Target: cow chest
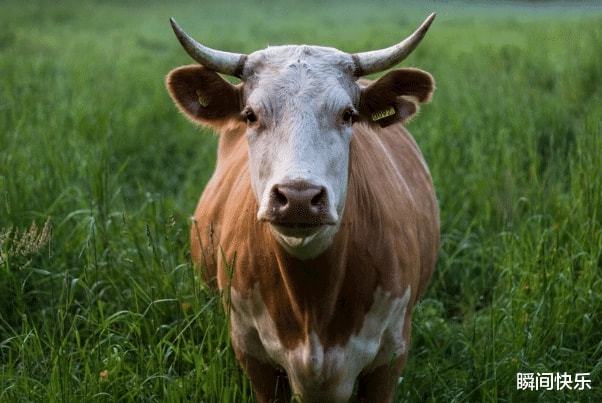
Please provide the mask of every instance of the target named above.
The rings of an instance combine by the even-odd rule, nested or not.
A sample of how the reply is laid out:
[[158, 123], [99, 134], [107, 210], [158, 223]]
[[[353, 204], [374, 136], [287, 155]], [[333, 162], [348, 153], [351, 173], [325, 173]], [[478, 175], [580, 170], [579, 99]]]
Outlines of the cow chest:
[[301, 394], [308, 400], [321, 399], [336, 401], [345, 401], [351, 396], [356, 378], [362, 371], [372, 369], [387, 363], [404, 353], [406, 349], [403, 330], [411, 291], [409, 286], [402, 296], [396, 297], [379, 288], [375, 290], [372, 303], [364, 316], [360, 330], [350, 336], [344, 344], [325, 345], [315, 331], [310, 328], [294, 348], [286, 348], [279, 335], [288, 329], [278, 329], [265, 304], [257, 284], [247, 295], [242, 295], [232, 288], [231, 295], [231, 331], [233, 344], [242, 351], [264, 362], [280, 367], [286, 371], [294, 393]]

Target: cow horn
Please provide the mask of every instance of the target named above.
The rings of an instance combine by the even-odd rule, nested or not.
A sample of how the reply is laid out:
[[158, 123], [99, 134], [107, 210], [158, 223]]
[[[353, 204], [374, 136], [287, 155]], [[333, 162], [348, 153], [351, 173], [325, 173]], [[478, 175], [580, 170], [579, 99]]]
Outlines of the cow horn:
[[226, 52], [209, 48], [197, 42], [182, 30], [178, 25], [173, 18], [169, 19], [174, 32], [179, 41], [188, 54], [196, 61], [208, 68], [217, 72], [241, 78], [243, 71], [247, 55], [243, 54]]
[[406, 58], [419, 44], [429, 28], [437, 13], [431, 13], [415, 32], [405, 39], [397, 44], [387, 48], [371, 51], [353, 54], [352, 56], [356, 64], [356, 75], [358, 77], [378, 72], [383, 71], [397, 64]]

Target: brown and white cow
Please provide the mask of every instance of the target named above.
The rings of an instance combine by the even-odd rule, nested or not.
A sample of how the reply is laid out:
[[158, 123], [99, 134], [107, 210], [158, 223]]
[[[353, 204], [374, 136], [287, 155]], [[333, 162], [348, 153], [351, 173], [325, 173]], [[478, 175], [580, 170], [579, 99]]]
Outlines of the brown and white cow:
[[[407, 56], [419, 43], [434, 18], [434, 13], [407, 39], [389, 48], [351, 55], [333, 48], [310, 46], [275, 46], [246, 55], [223, 52], [205, 47], [188, 36], [172, 21], [173, 29], [184, 48], [200, 65], [185, 66], [172, 70], [165, 80], [170, 94], [181, 111], [194, 122], [213, 127], [220, 134], [216, 169], [198, 204], [191, 233], [193, 261], [204, 268], [207, 281], [215, 279], [231, 310], [231, 340], [237, 358], [249, 377], [259, 401], [289, 401], [291, 393], [306, 402], [337, 402], [349, 400], [357, 380], [359, 401], [391, 401], [408, 352], [412, 310], [428, 282], [435, 265], [439, 239], [438, 207], [429, 171], [419, 149], [402, 124], [418, 111], [418, 104], [429, 100], [435, 87], [432, 75], [417, 69], [395, 69], [372, 83], [359, 77], [391, 68]], [[218, 73], [240, 77], [238, 86], [225, 81]]]

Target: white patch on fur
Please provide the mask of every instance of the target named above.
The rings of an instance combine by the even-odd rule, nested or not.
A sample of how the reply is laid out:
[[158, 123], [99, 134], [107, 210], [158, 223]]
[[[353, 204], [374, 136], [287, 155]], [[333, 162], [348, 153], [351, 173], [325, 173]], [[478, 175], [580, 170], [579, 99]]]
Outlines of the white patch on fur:
[[248, 297], [243, 297], [233, 289], [231, 294], [232, 298], [231, 331], [233, 343], [241, 350], [258, 359], [283, 368], [287, 373], [294, 393], [298, 394], [306, 401], [347, 401], [351, 396], [356, 379], [363, 370], [369, 371], [387, 363], [406, 352], [406, 343], [403, 337], [403, 329], [412, 288], [407, 287], [403, 297], [396, 298], [379, 288], [375, 291], [373, 303], [366, 315], [360, 330], [349, 338], [345, 345], [336, 345], [325, 350], [316, 333], [312, 331], [304, 341], [292, 350], [285, 349], [280, 341], [276, 327], [264, 303], [257, 284]]

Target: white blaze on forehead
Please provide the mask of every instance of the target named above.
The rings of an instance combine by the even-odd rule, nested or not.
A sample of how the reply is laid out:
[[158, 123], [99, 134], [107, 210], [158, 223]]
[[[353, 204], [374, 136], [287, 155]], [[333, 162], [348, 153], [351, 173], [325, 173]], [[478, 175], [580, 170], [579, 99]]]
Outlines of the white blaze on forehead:
[[245, 102], [258, 109], [269, 118], [281, 117], [282, 112], [292, 107], [300, 112], [323, 114], [333, 112], [326, 106], [341, 106], [357, 100], [360, 92], [353, 77], [354, 63], [349, 55], [334, 48], [300, 45], [302, 46], [280, 46], [272, 47], [250, 54], [245, 65], [245, 79], [244, 94]]
[[[301, 46], [283, 46], [271, 47], [251, 54], [248, 58], [245, 70], [244, 102], [262, 115], [265, 124], [285, 125], [293, 123], [295, 118], [299, 120], [312, 116], [332, 118], [332, 114], [340, 109], [357, 102], [359, 98], [359, 88], [356, 84], [353, 75], [354, 64], [349, 55], [336, 49], [303, 45]], [[319, 123], [327, 123], [320, 119]], [[285, 119], [284, 123], [279, 119]]]
[[316, 333], [312, 331], [304, 341], [292, 350], [286, 349], [280, 341], [276, 327], [264, 303], [257, 284], [248, 297], [241, 296], [236, 290], [232, 289], [232, 302], [231, 329], [233, 343], [244, 352], [261, 360], [284, 368], [288, 375], [293, 391], [308, 400], [324, 399], [335, 401], [347, 401], [351, 395], [356, 378], [365, 369], [369, 371], [388, 363], [406, 352], [406, 342], [403, 337], [403, 332], [407, 309], [411, 294], [411, 288], [407, 287], [403, 296], [395, 297], [379, 288], [375, 290], [373, 302], [365, 316], [361, 329], [350, 337], [344, 345], [338, 345], [325, 349]]

